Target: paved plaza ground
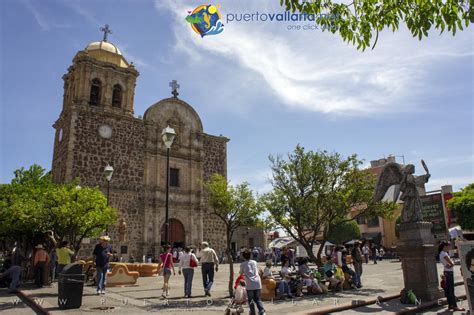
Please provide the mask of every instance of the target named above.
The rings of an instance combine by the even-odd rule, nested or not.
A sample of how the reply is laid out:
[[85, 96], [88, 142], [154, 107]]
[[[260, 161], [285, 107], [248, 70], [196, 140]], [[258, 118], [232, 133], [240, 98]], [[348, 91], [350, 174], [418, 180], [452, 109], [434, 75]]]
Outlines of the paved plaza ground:
[[[222, 265], [216, 276], [211, 299], [206, 299], [202, 286], [201, 275], [199, 267], [196, 271], [193, 284], [193, 298], [186, 300], [183, 296], [183, 277], [178, 275], [171, 278], [171, 289], [168, 301], [164, 300], [161, 296], [162, 277], [139, 278], [136, 286], [108, 288], [106, 296], [95, 296], [95, 287], [89, 286], [84, 287], [83, 304], [81, 309], [62, 311], [57, 307], [57, 282], [50, 287], [38, 289], [26, 285], [21, 288], [23, 292], [36, 300], [45, 309], [53, 314], [90, 314], [97, 313], [132, 314], [143, 314], [153, 312], [172, 314], [180, 314], [189, 312], [193, 314], [223, 314], [229, 300], [226, 296], [229, 265]], [[364, 287], [356, 291], [345, 291], [334, 294], [308, 296], [291, 300], [268, 302], [264, 302], [267, 314], [290, 314], [310, 312], [315, 312], [326, 307], [348, 303], [358, 300], [365, 300], [379, 296], [387, 296], [399, 293], [403, 285], [403, 281], [400, 263], [395, 261], [383, 261], [375, 265], [371, 263], [364, 265], [363, 280]], [[18, 299], [15, 295], [8, 295], [5, 289], [0, 290], [0, 313], [5, 314], [35, 314], [32, 310], [21, 301], [15, 304]], [[405, 307], [396, 299], [381, 304], [362, 307], [342, 312], [347, 314], [364, 313], [371, 313], [375, 314], [396, 312]], [[463, 286], [456, 286], [456, 295], [465, 295]], [[429, 311], [434, 314], [445, 311], [445, 307]], [[456, 272], [456, 281], [462, 280], [460, 273]]]

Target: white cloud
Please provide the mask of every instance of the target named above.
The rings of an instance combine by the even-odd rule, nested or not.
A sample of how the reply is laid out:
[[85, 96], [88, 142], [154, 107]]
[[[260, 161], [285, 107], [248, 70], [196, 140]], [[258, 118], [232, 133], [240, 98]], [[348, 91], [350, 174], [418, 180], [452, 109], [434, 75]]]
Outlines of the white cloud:
[[272, 188], [270, 181], [272, 174], [270, 168], [263, 169], [259, 170], [252, 170], [247, 167], [235, 167], [229, 169], [228, 174], [229, 179], [232, 185], [240, 184], [247, 181], [250, 185], [250, 187], [254, 192], [261, 193], [269, 192]]
[[80, 2], [76, 0], [70, 0], [62, 2], [71, 9], [90, 23], [99, 26], [103, 24], [97, 19], [93, 13], [85, 8], [83, 3]]
[[429, 164], [435, 166], [442, 165], [446, 165], [450, 166], [464, 164], [469, 164], [473, 165], [474, 163], [474, 155], [460, 155], [462, 156], [441, 157], [430, 159]]
[[35, 6], [34, 7], [30, 0], [22, 0], [22, 2], [25, 6], [33, 15], [36, 21], [40, 27], [43, 31], [48, 31], [52, 28], [51, 27], [44, 15], [39, 12]]
[[[366, 115], [377, 113], [408, 111], [418, 110], [413, 104], [415, 98], [428, 88], [424, 83], [428, 78], [428, 66], [433, 66], [438, 58], [459, 58], [473, 55], [468, 44], [446, 45], [441, 41], [426, 39], [421, 45], [406, 32], [397, 33], [383, 32], [376, 48], [372, 51], [360, 52], [350, 45], [344, 44], [339, 36], [317, 31], [288, 31], [285, 23], [239, 22], [228, 23], [223, 34], [202, 39], [194, 33], [184, 20], [188, 10], [193, 8], [196, 4], [167, 1], [155, 1], [155, 7], [159, 10], [170, 10], [174, 18], [174, 29], [177, 41], [175, 49], [187, 54], [196, 62], [204, 61], [202, 50], [219, 55], [239, 64], [245, 72], [251, 71], [261, 76], [279, 99], [288, 107], [320, 112], [348, 115]], [[222, 4], [223, 16], [228, 12], [256, 11], [254, 2], [224, 2]], [[258, 11], [280, 12], [284, 9], [277, 6], [264, 8], [265, 4], [259, 4]]]
[[474, 183], [474, 176], [469, 176], [448, 177], [442, 178], [430, 178], [429, 182], [426, 185], [426, 190], [428, 191], [441, 189], [441, 186], [448, 185], [452, 185], [454, 189], [454, 191], [458, 191], [461, 188], [471, 183]]

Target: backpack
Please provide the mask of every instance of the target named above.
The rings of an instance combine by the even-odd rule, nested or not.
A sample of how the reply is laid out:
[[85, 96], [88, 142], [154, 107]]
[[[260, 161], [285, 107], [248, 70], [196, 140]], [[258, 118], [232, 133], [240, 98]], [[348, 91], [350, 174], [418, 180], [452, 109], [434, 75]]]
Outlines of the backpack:
[[400, 295], [400, 302], [403, 304], [409, 304], [408, 294], [408, 290], [404, 288], [404, 289], [401, 290]]
[[411, 290], [409, 290], [408, 293], [408, 299], [410, 304], [416, 304], [417, 300], [417, 298], [413, 291]]
[[404, 288], [404, 289], [401, 290], [400, 295], [400, 302], [403, 304], [416, 304], [417, 298], [413, 290]]

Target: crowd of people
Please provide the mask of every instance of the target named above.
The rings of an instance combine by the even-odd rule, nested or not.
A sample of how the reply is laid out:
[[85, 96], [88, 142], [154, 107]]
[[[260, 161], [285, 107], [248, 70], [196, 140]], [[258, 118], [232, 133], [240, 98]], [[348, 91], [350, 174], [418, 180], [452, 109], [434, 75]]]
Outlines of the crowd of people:
[[26, 254], [18, 243], [15, 243], [11, 250], [7, 251], [3, 256], [2, 274], [0, 272], [0, 284], [4, 284], [8, 283], [9, 287], [9, 292], [13, 293], [17, 291], [22, 276], [26, 277], [33, 276], [35, 285], [39, 288], [49, 284], [56, 279], [58, 275], [66, 265], [71, 263], [75, 253], [71, 248], [69, 242], [63, 241], [58, 244], [52, 234], [48, 234], [47, 239], [43, 242], [36, 245], [32, 251]]
[[[286, 247], [263, 252], [256, 248], [242, 248], [237, 251], [236, 261], [240, 262], [240, 274], [245, 280], [245, 289], [247, 293], [251, 314], [256, 314], [255, 306], [260, 314], [264, 314], [265, 310], [261, 301], [262, 281], [271, 280], [276, 282], [275, 294], [277, 298], [292, 298], [303, 295], [305, 289], [307, 294], [317, 294], [362, 288], [363, 266], [372, 259], [374, 264], [383, 259], [385, 252], [383, 248], [355, 241], [352, 246], [326, 246], [323, 266], [310, 268], [308, 258], [297, 258], [295, 249]], [[9, 253], [3, 263], [3, 271], [0, 275], [0, 284], [9, 284], [9, 292], [16, 292], [26, 261], [29, 266], [28, 270], [33, 271], [36, 286], [41, 287], [53, 281], [66, 265], [72, 262], [75, 254], [67, 240], [57, 244], [51, 234], [50, 242], [36, 245], [32, 255], [25, 257], [20, 247], [15, 245]], [[200, 266], [202, 277], [202, 286], [205, 296], [210, 297], [215, 274], [219, 269], [219, 265], [222, 261], [207, 242], [202, 242], [196, 250], [190, 247], [178, 247], [164, 246], [158, 261], [160, 263], [159, 272], [163, 277], [162, 298], [169, 297], [171, 275], [176, 275], [176, 267], [179, 274], [183, 276], [185, 298], [192, 298], [194, 271]], [[107, 273], [110, 269], [110, 260], [119, 260], [111, 245], [109, 235], [102, 235], [92, 253], [94, 261], [97, 290], [98, 295], [105, 294]], [[450, 310], [462, 310], [457, 306], [454, 294], [453, 262], [449, 254], [449, 243], [441, 242], [439, 249], [439, 260], [443, 265], [442, 285], [445, 292]], [[260, 270], [257, 263], [262, 258], [266, 259], [265, 268]], [[278, 272], [273, 269], [280, 265]], [[51, 246], [48, 252], [47, 243]]]

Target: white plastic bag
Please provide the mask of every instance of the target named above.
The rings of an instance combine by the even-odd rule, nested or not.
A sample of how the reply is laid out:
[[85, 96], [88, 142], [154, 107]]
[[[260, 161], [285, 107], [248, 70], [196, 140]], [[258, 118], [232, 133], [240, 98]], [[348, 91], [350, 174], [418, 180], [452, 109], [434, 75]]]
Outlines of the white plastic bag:
[[247, 299], [247, 293], [245, 287], [244, 287], [240, 285], [235, 289], [234, 300], [234, 302], [237, 304], [242, 304], [246, 303]]

